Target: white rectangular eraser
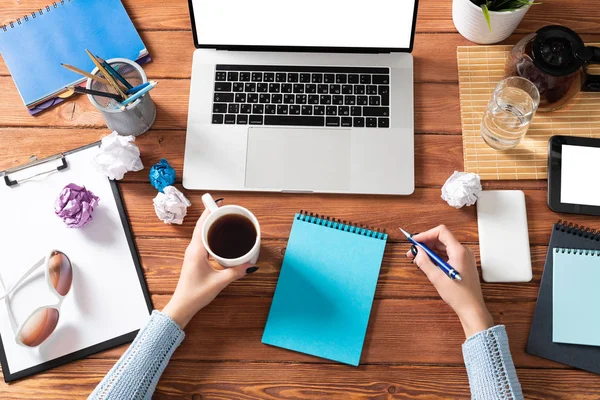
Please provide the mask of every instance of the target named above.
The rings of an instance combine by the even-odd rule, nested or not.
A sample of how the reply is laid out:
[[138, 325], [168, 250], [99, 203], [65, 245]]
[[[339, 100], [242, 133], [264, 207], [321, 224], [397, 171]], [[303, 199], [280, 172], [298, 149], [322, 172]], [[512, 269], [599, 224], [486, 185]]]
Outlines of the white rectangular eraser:
[[532, 278], [532, 270], [525, 196], [522, 191], [514, 190], [502, 190], [500, 191], [483, 191], [477, 202], [477, 209], [481, 265], [484, 282], [529, 282]]

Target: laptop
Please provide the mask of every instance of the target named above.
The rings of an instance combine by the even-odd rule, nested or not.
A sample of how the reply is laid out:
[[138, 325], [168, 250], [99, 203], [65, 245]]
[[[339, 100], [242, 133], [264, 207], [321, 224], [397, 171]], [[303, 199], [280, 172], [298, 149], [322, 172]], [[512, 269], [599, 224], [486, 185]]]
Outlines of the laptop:
[[304, 0], [300, 1], [268, 0], [231, 0], [225, 3], [214, 0], [188, 0], [195, 46], [193, 60], [183, 178], [183, 186], [187, 189], [308, 193], [335, 193], [408, 195], [414, 192], [414, 116], [412, 51], [417, 14], [417, 0]]

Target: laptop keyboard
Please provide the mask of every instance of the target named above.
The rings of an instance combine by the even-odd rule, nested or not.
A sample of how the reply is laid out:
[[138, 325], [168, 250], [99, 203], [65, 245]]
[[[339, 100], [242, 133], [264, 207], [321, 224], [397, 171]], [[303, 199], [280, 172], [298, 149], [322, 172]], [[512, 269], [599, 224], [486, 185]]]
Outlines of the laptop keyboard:
[[230, 124], [329, 127], [390, 128], [390, 68], [287, 66], [216, 65], [216, 72], [213, 99], [212, 124]]

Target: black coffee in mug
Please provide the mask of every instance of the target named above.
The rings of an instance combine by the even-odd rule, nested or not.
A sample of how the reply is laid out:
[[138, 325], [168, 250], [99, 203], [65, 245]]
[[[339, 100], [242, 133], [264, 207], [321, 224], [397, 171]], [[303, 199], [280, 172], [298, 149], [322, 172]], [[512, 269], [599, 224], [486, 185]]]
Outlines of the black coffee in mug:
[[228, 259], [233, 259], [241, 257], [247, 254], [252, 249], [256, 242], [257, 236], [257, 232], [252, 221], [243, 215], [235, 214], [227, 214], [216, 220], [209, 229], [207, 236], [208, 245], [214, 254], [220, 257]]

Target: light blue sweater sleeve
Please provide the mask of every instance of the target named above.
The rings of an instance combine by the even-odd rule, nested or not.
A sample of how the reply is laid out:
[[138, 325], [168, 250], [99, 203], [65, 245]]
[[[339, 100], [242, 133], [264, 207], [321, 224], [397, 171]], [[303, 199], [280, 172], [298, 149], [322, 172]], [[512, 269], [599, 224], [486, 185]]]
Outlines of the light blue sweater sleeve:
[[[91, 394], [88, 400], [129, 399], [151, 399], [159, 379], [175, 350], [184, 339], [185, 334], [175, 322], [163, 313], [154, 310], [147, 324], [138, 334], [136, 338], [128, 349]], [[510, 352], [507, 334], [504, 326], [496, 326], [468, 338], [462, 348], [473, 400], [523, 400], [523, 395]]]
[[185, 335], [178, 325], [168, 316], [158, 311], [153, 311], [148, 323], [138, 334], [132, 344], [106, 376], [95, 389], [88, 399], [94, 400], [115, 399], [150, 399], [162, 374], [175, 350], [183, 340]]
[[473, 400], [523, 400], [522, 390], [516, 372], [510, 351], [505, 326], [499, 325], [473, 335], [463, 344], [462, 348]]

